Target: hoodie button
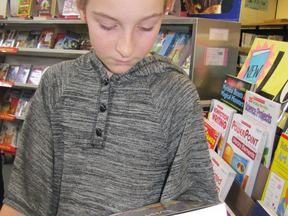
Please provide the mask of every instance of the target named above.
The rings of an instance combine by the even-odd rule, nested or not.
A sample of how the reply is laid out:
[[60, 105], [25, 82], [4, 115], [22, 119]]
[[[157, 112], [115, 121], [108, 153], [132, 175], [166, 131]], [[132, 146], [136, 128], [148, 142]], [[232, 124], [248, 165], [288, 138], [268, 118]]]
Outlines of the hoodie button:
[[96, 131], [96, 135], [98, 136], [102, 136], [102, 131], [99, 127]]
[[105, 112], [106, 110], [106, 106], [103, 104], [100, 105], [100, 110], [101, 112]]
[[109, 83], [109, 79], [107, 78], [105, 79], [104, 80], [104, 84], [106, 87]]

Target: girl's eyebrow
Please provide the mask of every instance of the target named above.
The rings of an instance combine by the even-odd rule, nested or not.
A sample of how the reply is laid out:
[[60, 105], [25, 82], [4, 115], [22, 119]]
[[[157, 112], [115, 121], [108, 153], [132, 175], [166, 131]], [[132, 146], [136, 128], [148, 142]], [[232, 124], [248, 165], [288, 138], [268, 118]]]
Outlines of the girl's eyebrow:
[[[93, 14], [99, 16], [106, 18], [107, 18], [114, 21], [118, 21], [117, 19], [110, 16], [101, 12], [99, 12], [93, 11]], [[147, 20], [155, 17], [161, 17], [163, 13], [155, 14], [157, 13], [153, 14], [149, 16], [145, 17], [140, 20], [141, 21]]]

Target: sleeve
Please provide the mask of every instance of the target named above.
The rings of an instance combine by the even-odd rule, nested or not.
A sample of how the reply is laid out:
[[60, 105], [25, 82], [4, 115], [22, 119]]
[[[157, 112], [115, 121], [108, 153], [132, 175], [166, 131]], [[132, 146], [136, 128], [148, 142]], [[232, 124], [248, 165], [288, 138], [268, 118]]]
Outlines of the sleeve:
[[49, 92], [49, 87], [47, 79], [43, 78], [47, 72], [47, 76], [49, 72], [48, 70], [43, 76], [36, 92], [33, 98], [22, 129], [21, 136], [16, 155], [8, 187], [8, 193], [4, 200], [5, 204], [25, 215], [29, 216], [40, 215], [52, 215], [51, 210], [52, 203], [53, 165], [53, 148], [52, 133], [50, 121], [50, 107], [48, 98]]
[[193, 84], [189, 81], [182, 86], [175, 98], [178, 98], [176, 102], [168, 132], [168, 151], [169, 157], [168, 161], [170, 165], [161, 197], [161, 201], [166, 200], [184, 200], [199, 201], [218, 202], [218, 196], [214, 174], [208, 149], [204, 126], [203, 115], [198, 94]]

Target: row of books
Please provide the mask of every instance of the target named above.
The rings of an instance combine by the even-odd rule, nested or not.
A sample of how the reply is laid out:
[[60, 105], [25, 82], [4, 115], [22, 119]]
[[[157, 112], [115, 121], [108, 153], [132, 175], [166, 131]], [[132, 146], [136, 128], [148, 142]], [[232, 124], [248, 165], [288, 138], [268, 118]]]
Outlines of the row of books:
[[160, 55], [167, 56], [172, 59], [174, 63], [184, 68], [190, 68], [190, 61], [188, 61], [190, 55], [190, 59], [191, 57], [191, 51], [192, 47], [191, 44], [190, 35], [187, 33], [180, 33], [176, 31], [164, 30], [163, 28], [159, 33], [154, 44], [150, 51], [151, 52], [155, 52], [159, 54]]
[[0, 47], [14, 47], [31, 48], [50, 49], [54, 48], [55, 49], [72, 49], [89, 50], [93, 47], [90, 42], [89, 35], [84, 33], [77, 33], [72, 31], [68, 31], [64, 33], [57, 33], [56, 28], [44, 28], [40, 31], [36, 30], [29, 31], [7, 30], [0, 30]]
[[48, 68], [48, 66], [35, 65], [27, 64], [23, 64], [17, 65], [5, 63], [0, 63], [0, 82], [2, 81], [13, 82], [17, 83], [38, 85], [42, 76], [44, 73]]
[[256, 34], [243, 32], [242, 34], [241, 47], [248, 48], [250, 48], [252, 45], [255, 39], [258, 38], [273, 40], [279, 41], [283, 41], [283, 36], [281, 35], [258, 35]]

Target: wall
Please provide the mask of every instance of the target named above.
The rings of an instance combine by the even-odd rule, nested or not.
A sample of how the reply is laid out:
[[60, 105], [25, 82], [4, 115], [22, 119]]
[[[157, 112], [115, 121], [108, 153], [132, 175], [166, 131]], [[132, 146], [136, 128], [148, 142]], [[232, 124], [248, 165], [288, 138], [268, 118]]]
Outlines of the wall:
[[278, 3], [276, 15], [276, 19], [284, 19], [284, 18], [288, 19], [288, 1], [286, 0], [278, 0]]
[[[260, 11], [244, 7], [245, 5], [246, 0], [242, 0], [241, 6], [240, 19], [241, 24], [247, 24], [260, 23], [264, 23], [264, 20], [270, 20], [275, 19], [275, 14], [277, 2], [277, 0], [268, 0], [269, 2], [268, 9], [267, 13], [266, 11]], [[286, 0], [282, 0], [283, 2], [285, 1], [286, 6], [285, 8], [287, 12], [287, 9], [288, 1]]]

